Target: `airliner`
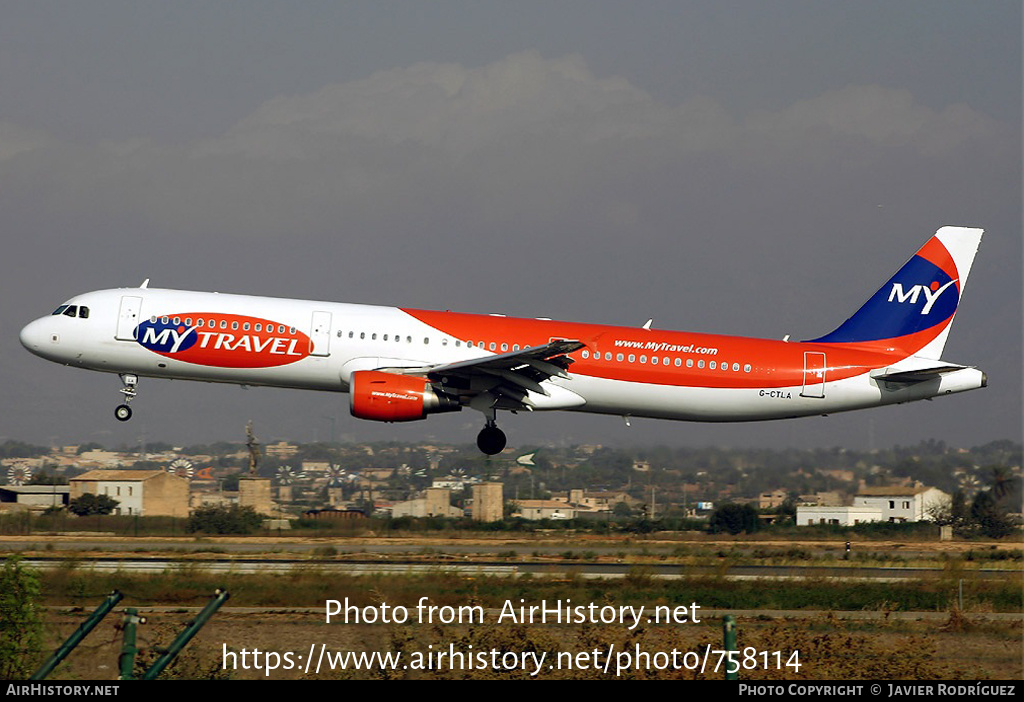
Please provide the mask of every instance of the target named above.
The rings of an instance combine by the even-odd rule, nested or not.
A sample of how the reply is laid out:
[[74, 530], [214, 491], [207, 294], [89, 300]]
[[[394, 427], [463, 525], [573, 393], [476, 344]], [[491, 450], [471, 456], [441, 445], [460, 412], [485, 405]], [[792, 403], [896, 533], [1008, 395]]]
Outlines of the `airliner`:
[[909, 402], [986, 387], [986, 374], [974, 367], [939, 360], [984, 230], [946, 225], [938, 232], [851, 317], [825, 336], [800, 342], [659, 330], [650, 321], [639, 327], [596, 325], [553, 320], [150, 288], [148, 278], [140, 287], [96, 291], [75, 296], [20, 330], [20, 342], [33, 354], [64, 365], [119, 375], [123, 400], [114, 413], [117, 420], [129, 421], [141, 377], [347, 392], [354, 417], [385, 422], [405, 422], [469, 408], [485, 415], [476, 444], [490, 456], [505, 450], [506, 436], [497, 425], [497, 412], [566, 410], [635, 417], [708, 422], [737, 422], [802, 417]]

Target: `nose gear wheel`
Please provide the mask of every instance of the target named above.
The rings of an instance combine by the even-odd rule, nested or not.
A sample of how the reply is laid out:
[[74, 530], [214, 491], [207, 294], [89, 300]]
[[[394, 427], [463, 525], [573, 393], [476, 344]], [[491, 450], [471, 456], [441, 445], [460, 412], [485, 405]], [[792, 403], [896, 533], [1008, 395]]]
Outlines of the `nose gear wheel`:
[[115, 408], [115, 418], [122, 422], [128, 421], [132, 416], [132, 411], [128, 404], [137, 396], [138, 375], [128, 373], [119, 375], [124, 386], [119, 390], [125, 398], [125, 402]]

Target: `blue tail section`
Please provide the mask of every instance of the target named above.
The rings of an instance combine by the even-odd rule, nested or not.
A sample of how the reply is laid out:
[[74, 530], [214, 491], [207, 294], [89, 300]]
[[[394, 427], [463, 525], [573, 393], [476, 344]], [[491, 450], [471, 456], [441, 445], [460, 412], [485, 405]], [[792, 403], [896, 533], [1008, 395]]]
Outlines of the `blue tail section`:
[[807, 341], [814, 343], [842, 343], [877, 345], [931, 358], [938, 358], [958, 307], [962, 292], [983, 232], [979, 229], [956, 227], [943, 227], [851, 317], [828, 335]]

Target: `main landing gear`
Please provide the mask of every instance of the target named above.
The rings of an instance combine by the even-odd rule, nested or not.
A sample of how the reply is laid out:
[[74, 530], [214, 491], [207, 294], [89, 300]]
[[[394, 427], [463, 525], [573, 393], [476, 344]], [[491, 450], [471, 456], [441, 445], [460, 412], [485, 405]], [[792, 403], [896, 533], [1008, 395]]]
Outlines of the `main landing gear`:
[[119, 375], [124, 387], [119, 391], [124, 395], [125, 402], [115, 408], [115, 415], [116, 419], [122, 422], [128, 421], [132, 416], [132, 411], [128, 404], [136, 397], [137, 393], [136, 389], [138, 382], [138, 376], [134, 374], [126, 374]]
[[494, 455], [500, 453], [506, 447], [506, 436], [504, 432], [496, 426], [494, 419], [487, 419], [485, 426], [478, 435], [477, 440], [477, 444], [480, 451], [488, 455]]

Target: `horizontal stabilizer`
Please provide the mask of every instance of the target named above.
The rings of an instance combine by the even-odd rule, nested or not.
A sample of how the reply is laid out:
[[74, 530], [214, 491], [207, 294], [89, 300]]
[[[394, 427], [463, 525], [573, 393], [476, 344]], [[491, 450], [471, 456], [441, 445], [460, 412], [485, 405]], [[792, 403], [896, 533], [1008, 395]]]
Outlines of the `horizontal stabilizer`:
[[872, 378], [889, 382], [912, 384], [931, 380], [943, 374], [959, 371], [969, 367], [955, 364], [944, 364], [935, 366], [912, 369], [887, 368], [874, 371], [870, 374]]

